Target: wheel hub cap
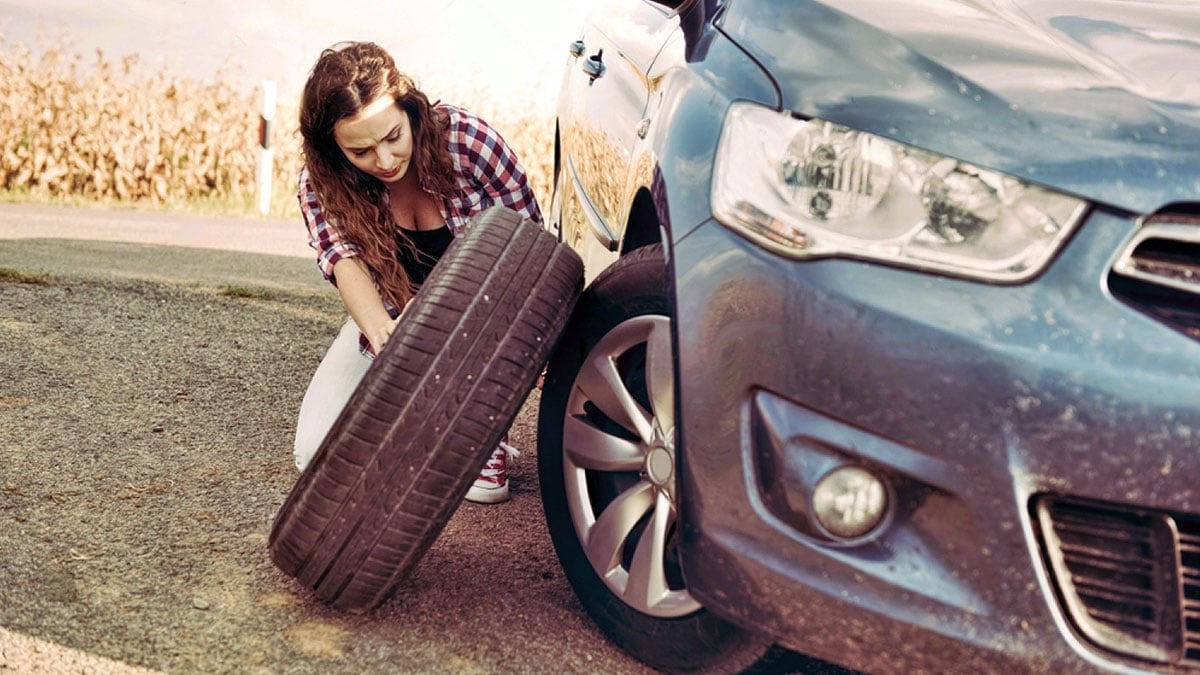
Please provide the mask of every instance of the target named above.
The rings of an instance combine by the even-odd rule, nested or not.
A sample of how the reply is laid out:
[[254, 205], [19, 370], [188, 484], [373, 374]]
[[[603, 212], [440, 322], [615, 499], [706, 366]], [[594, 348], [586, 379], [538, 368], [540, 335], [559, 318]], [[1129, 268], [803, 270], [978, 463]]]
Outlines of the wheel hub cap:
[[673, 456], [667, 448], [660, 446], [654, 446], [649, 449], [645, 462], [645, 472], [648, 478], [652, 483], [661, 488], [668, 484], [673, 474]]

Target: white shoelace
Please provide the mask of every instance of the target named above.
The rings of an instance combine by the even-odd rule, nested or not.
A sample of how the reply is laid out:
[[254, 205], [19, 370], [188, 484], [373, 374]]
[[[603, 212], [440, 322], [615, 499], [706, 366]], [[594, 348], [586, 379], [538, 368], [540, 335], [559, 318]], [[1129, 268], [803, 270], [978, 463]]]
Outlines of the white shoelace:
[[514, 447], [505, 442], [501, 441], [493, 452], [485, 466], [481, 472], [481, 476], [497, 476], [501, 471], [500, 467], [494, 466], [498, 463], [499, 455], [503, 454], [503, 460], [506, 466], [508, 462], [513, 461], [520, 456], [520, 451]]
[[513, 446], [503, 441], [498, 443], [497, 448], [503, 450], [508, 460], [514, 460], [522, 455], [519, 450]]

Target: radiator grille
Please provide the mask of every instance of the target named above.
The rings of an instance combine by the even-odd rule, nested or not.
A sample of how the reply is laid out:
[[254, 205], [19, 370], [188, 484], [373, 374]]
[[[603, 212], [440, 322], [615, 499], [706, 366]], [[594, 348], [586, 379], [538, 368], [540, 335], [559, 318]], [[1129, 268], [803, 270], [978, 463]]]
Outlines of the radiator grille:
[[1190, 669], [1200, 669], [1200, 522], [1194, 518], [1051, 498], [1040, 499], [1037, 510], [1044, 548], [1064, 609], [1081, 635], [1101, 649], [1138, 659]]
[[1183, 614], [1185, 625], [1185, 661], [1195, 666], [1200, 663], [1200, 522], [1184, 522], [1180, 521], [1180, 544], [1181, 574], [1183, 590]]
[[1168, 214], [1149, 218], [1118, 259], [1109, 276], [1109, 288], [1118, 298], [1196, 339], [1200, 339], [1200, 217], [1186, 214]]

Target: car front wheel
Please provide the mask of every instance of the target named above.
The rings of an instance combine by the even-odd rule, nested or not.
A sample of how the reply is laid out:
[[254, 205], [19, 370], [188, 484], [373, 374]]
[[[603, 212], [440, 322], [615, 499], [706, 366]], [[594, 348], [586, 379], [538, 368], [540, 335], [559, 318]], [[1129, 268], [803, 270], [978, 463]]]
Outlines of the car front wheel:
[[605, 270], [585, 292], [549, 367], [539, 409], [539, 477], [547, 524], [564, 572], [584, 607], [608, 638], [645, 664], [667, 672], [740, 672], [760, 660], [771, 644], [711, 614], [691, 596], [683, 579], [678, 551], [676, 469], [678, 465], [675, 426], [675, 380], [667, 272], [661, 244], [632, 251]]

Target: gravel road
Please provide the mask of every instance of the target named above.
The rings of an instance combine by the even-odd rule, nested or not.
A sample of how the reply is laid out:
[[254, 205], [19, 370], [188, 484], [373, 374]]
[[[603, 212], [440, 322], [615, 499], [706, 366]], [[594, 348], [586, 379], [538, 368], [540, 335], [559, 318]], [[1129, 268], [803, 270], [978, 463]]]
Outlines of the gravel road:
[[[512, 431], [513, 442], [525, 452], [514, 470], [512, 502], [489, 507], [464, 503], [394, 600], [365, 617], [339, 614], [318, 603], [272, 565], [265, 546], [271, 522], [296, 477], [290, 454], [295, 416], [307, 381], [344, 316], [336, 295], [318, 276], [312, 261], [301, 257], [129, 243], [41, 239], [0, 239], [0, 363], [5, 364], [0, 392], [0, 669], [29, 672], [322, 673], [649, 673], [605, 641], [586, 617], [563, 578], [546, 533], [536, 486], [535, 391]], [[13, 228], [12, 210], [0, 210], [0, 218]]]

